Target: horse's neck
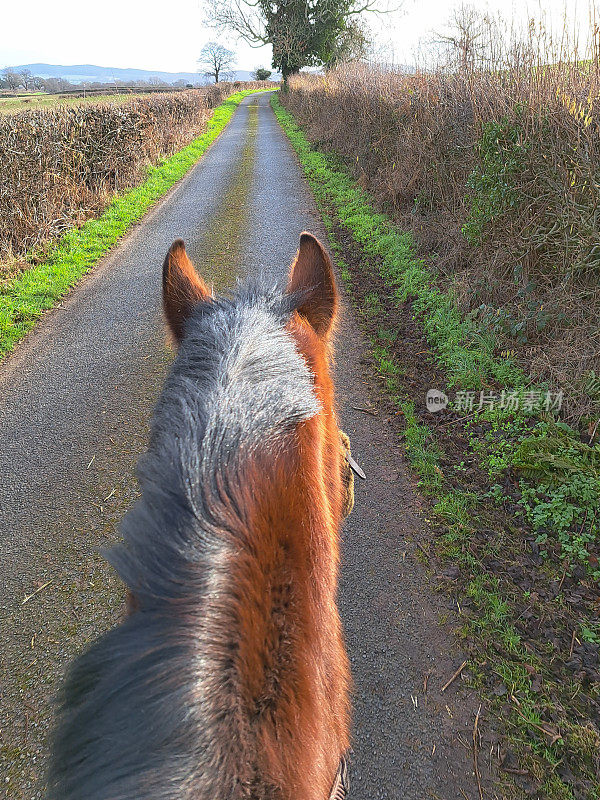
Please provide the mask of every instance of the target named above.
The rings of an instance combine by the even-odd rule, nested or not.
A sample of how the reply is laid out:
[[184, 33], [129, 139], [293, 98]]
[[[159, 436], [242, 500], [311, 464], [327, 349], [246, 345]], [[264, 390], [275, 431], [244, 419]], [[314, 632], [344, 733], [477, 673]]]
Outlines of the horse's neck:
[[[216, 630], [225, 635], [212, 673], [224, 679], [213, 696], [213, 716], [236, 719], [238, 742], [243, 752], [241, 761], [253, 765], [254, 778], [240, 774], [240, 780], [256, 780], [262, 789], [255, 796], [326, 798], [340, 757], [347, 744], [347, 670], [335, 600], [337, 564], [336, 541], [332, 512], [314, 472], [315, 464], [297, 470], [292, 462], [279, 471], [259, 474], [246, 487], [247, 524], [235, 546], [229, 551], [225, 581], [217, 596], [221, 612], [227, 606], [226, 618], [215, 618]], [[262, 785], [297, 787], [281, 794], [271, 794]]]

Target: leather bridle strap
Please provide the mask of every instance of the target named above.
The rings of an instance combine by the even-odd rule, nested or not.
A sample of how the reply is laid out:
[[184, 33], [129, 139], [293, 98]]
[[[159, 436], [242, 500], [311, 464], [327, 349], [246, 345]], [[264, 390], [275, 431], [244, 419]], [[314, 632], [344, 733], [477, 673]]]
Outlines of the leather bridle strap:
[[329, 800], [345, 800], [349, 795], [349, 782], [347, 762], [344, 756], [341, 756], [340, 763], [331, 792], [329, 796]]

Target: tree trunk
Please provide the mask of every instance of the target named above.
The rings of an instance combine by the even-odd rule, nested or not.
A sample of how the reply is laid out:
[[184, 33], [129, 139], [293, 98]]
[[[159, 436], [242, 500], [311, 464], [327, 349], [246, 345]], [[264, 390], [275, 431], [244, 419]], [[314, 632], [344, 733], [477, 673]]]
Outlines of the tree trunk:
[[299, 67], [282, 67], [281, 71], [283, 80], [283, 85], [282, 89], [286, 94], [289, 90], [288, 78], [292, 75], [298, 74], [300, 71]]

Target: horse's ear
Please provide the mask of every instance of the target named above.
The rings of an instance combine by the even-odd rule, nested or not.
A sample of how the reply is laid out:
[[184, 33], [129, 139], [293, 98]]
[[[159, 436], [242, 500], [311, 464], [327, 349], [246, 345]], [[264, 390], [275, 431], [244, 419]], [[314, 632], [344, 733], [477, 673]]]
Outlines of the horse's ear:
[[288, 293], [301, 293], [304, 297], [297, 311], [306, 318], [317, 334], [325, 339], [331, 331], [338, 307], [338, 298], [332, 264], [327, 252], [317, 238], [307, 232], [302, 232], [300, 239], [299, 249], [291, 268], [287, 289]]
[[166, 319], [176, 341], [180, 342], [183, 337], [185, 322], [197, 304], [209, 299], [211, 295], [210, 291], [195, 270], [186, 252], [184, 242], [180, 239], [176, 239], [172, 244], [166, 256], [163, 267], [163, 307]]

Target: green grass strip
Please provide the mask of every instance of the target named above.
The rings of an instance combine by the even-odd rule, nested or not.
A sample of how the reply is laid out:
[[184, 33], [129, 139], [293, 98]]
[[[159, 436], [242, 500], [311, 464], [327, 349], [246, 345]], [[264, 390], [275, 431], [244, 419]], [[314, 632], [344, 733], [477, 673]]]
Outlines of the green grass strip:
[[178, 181], [191, 169], [226, 126], [242, 99], [257, 90], [246, 90], [234, 94], [216, 108], [208, 123], [206, 131], [181, 150], [157, 165], [149, 168], [147, 180], [140, 186], [115, 197], [101, 216], [87, 221], [82, 227], [69, 230], [51, 248], [43, 262], [32, 267], [0, 289], [0, 358], [12, 349], [26, 334], [45, 311], [53, 307], [86, 272], [90, 270], [109, 249]]

